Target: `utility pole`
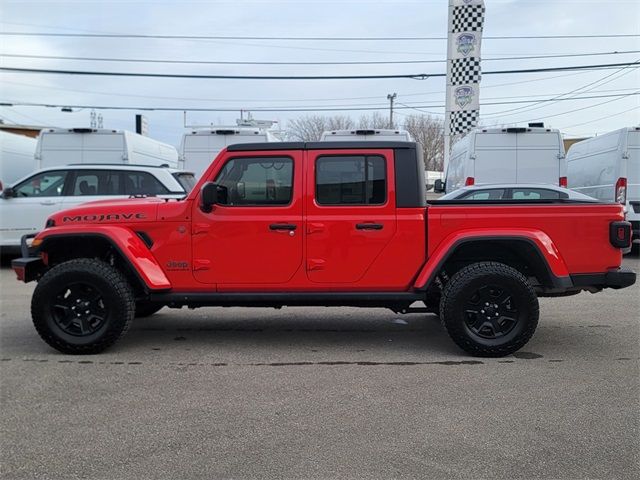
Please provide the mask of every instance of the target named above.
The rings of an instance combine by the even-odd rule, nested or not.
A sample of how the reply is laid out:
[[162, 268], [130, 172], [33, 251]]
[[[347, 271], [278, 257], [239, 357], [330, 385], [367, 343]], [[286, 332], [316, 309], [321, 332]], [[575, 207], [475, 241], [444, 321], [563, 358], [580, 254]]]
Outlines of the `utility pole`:
[[393, 117], [393, 109], [394, 101], [397, 97], [397, 93], [392, 93], [394, 94], [389, 94], [388, 93], [387, 98], [390, 102], [390, 109], [389, 124], [389, 128], [393, 129], [394, 128]]

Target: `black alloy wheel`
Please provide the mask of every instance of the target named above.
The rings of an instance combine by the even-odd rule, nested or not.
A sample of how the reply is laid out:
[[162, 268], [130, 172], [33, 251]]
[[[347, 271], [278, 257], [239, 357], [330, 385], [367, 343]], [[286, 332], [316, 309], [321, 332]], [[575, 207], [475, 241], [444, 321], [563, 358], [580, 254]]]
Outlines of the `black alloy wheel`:
[[479, 262], [465, 266], [455, 273], [444, 286], [440, 306], [440, 319], [447, 332], [458, 346], [474, 356], [493, 357], [505, 356], [518, 350], [529, 341], [536, 329], [539, 315], [539, 307], [537, 297], [533, 288], [525, 276], [513, 267], [498, 262]]
[[105, 323], [108, 314], [108, 310], [100, 293], [94, 286], [86, 283], [74, 283], [65, 287], [56, 295], [51, 307], [54, 320], [61, 330], [70, 335], [83, 336], [92, 334], [99, 330]]

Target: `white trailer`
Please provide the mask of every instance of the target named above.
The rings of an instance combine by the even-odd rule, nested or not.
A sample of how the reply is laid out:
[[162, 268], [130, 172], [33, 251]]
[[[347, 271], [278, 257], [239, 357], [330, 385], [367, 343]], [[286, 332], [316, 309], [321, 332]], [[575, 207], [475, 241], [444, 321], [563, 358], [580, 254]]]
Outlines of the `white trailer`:
[[353, 130], [338, 130], [326, 131], [322, 133], [320, 141], [414, 141], [408, 131], [400, 129], [355, 129]]
[[81, 128], [65, 129], [44, 129], [39, 136], [35, 155], [37, 168], [45, 168], [61, 165], [89, 163], [94, 164], [122, 164], [177, 167], [178, 161], [178, 153], [175, 147], [132, 132], [120, 130]]
[[36, 169], [35, 153], [37, 141], [33, 138], [3, 131], [0, 131], [0, 191], [3, 185], [9, 185]]
[[500, 128], [481, 128], [473, 130], [453, 145], [450, 159], [445, 176], [444, 191], [448, 193], [464, 186], [469, 185], [510, 183], [536, 183], [566, 186], [566, 163], [563, 142], [559, 130], [535, 126], [528, 127]]
[[576, 143], [570, 147], [567, 156], [567, 175], [569, 188], [601, 200], [621, 203], [626, 206], [626, 217], [632, 224], [634, 243], [640, 243], [640, 126], [623, 128]]

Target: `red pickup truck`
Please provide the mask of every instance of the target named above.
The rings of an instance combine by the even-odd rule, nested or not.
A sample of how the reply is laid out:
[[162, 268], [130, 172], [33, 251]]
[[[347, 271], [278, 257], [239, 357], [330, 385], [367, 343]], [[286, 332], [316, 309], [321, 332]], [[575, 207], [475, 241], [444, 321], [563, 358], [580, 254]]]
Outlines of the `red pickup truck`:
[[316, 143], [272, 143], [232, 145], [220, 153], [196, 186], [182, 201], [147, 198], [93, 202], [52, 215], [30, 244], [23, 238], [23, 257], [11, 263], [21, 281], [38, 281], [32, 300], [32, 319], [39, 334], [50, 345], [62, 352], [76, 354], [101, 352], [125, 333], [134, 317], [150, 315], [162, 307], [245, 306], [258, 307], [309, 306], [384, 307], [399, 313], [432, 311], [440, 316], [444, 327], [458, 346], [475, 356], [502, 356], [518, 350], [531, 338], [538, 323], [538, 297], [570, 295], [585, 290], [596, 292], [605, 288], [623, 288], [635, 283], [635, 273], [620, 268], [623, 250], [630, 246], [632, 232], [619, 204], [570, 200], [444, 201], [427, 204], [421, 151], [413, 142], [324, 142]]

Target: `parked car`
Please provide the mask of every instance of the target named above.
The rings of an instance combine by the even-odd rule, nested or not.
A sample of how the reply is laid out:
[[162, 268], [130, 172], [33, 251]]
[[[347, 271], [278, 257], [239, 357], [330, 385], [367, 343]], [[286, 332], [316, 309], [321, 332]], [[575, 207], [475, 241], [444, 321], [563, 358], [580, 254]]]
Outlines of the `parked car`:
[[542, 183], [566, 186], [566, 165], [563, 141], [559, 130], [533, 126], [528, 127], [500, 128], [483, 128], [473, 130], [452, 146], [450, 158], [445, 174], [444, 184], [439, 191], [448, 193], [464, 186], [503, 183]]
[[55, 167], [72, 163], [103, 164], [127, 164], [170, 167], [176, 169], [178, 162], [178, 153], [175, 147], [136, 133], [120, 130], [83, 128], [75, 128], [69, 129], [56, 128], [42, 130], [39, 136], [35, 155], [37, 168]]
[[570, 147], [567, 156], [567, 165], [568, 187], [577, 191], [605, 201], [612, 201], [625, 205], [627, 219], [632, 223], [634, 243], [640, 243], [640, 127], [626, 127], [576, 143]]
[[400, 129], [350, 129], [348, 130], [336, 130], [323, 132], [320, 141], [414, 141], [408, 131]]
[[0, 191], [4, 185], [9, 185], [36, 169], [34, 155], [37, 142], [34, 138], [2, 131], [0, 131]]
[[[427, 206], [425, 199], [424, 166], [415, 142], [312, 142], [236, 144], [221, 151], [187, 198], [169, 202], [154, 198], [96, 202], [54, 213], [29, 245], [25, 236], [22, 257], [11, 262], [20, 281], [38, 280], [30, 305], [35, 327], [46, 343], [64, 353], [95, 354], [115, 343], [127, 329], [134, 316], [149, 315], [163, 307], [242, 306], [263, 307], [302, 306], [343, 306], [388, 308], [397, 313], [437, 312], [453, 341], [472, 356], [505, 356], [527, 344], [539, 321], [538, 296], [566, 296], [585, 290], [595, 293], [605, 288], [623, 288], [635, 283], [635, 272], [621, 267], [622, 251], [630, 245], [630, 224], [624, 221], [623, 207], [618, 204], [576, 200], [568, 203], [558, 200], [524, 205], [514, 199], [498, 205], [454, 200]], [[416, 302], [423, 302], [427, 309], [411, 307]]]
[[236, 126], [222, 126], [197, 129], [183, 135], [179, 150], [179, 168], [191, 171], [199, 178], [200, 176], [222, 149], [229, 145], [246, 143], [265, 142], [276, 142], [281, 141], [268, 129], [274, 122], [267, 121], [263, 126], [260, 121], [250, 120], [247, 125], [242, 123]]
[[566, 188], [551, 185], [531, 184], [497, 184], [495, 185], [487, 185], [463, 187], [440, 197], [436, 201], [458, 200], [473, 201], [510, 201], [515, 200], [519, 201], [574, 200], [584, 202], [599, 202], [594, 198]]
[[125, 198], [142, 195], [172, 198], [182, 198], [190, 191], [196, 181], [192, 173], [174, 169], [137, 165], [78, 164], [53, 167], [37, 171], [4, 189], [0, 198], [0, 247], [4, 253], [19, 250], [21, 236], [41, 230], [44, 226], [47, 217], [58, 211], [76, 206], [82, 203], [113, 198]]

